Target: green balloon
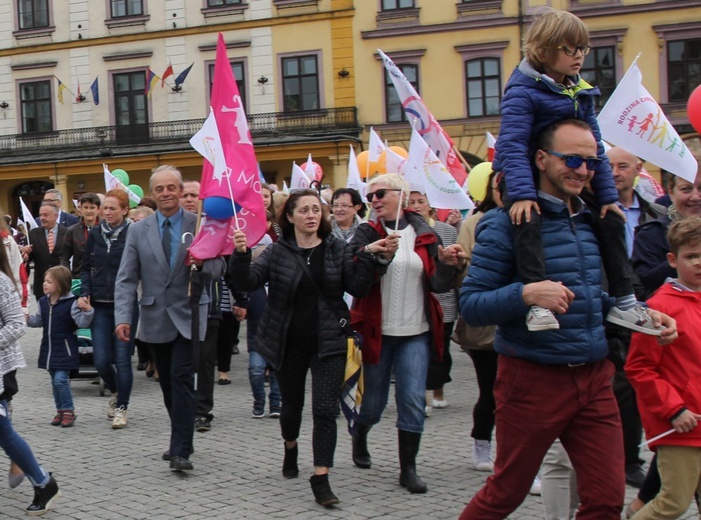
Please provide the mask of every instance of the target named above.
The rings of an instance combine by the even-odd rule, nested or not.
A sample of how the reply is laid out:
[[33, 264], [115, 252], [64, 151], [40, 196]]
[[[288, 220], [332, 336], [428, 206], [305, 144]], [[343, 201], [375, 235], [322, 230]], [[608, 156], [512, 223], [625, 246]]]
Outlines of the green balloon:
[[137, 202], [131, 199], [129, 199], [129, 203], [130, 209], [133, 209], [137, 207]]
[[116, 169], [111, 172], [113, 176], [123, 184], [126, 186], [129, 185], [129, 177], [126, 171], [122, 169]]
[[127, 186], [129, 190], [140, 198], [144, 198], [144, 193], [142, 188], [138, 185], [134, 184], [132, 184]]

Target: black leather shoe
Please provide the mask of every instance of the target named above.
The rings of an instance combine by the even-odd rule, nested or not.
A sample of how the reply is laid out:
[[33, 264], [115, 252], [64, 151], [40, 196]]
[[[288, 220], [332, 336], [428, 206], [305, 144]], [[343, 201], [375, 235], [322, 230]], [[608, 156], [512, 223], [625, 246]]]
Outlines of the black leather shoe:
[[637, 488], [641, 488], [645, 480], [646, 476], [646, 472], [642, 469], [641, 465], [635, 464], [631, 464], [626, 466], [625, 472], [626, 476], [626, 484], [633, 487]]
[[189, 471], [193, 470], [193, 465], [189, 460], [179, 456], [172, 456], [170, 462], [170, 469], [174, 471]]
[[162, 456], [162, 460], [166, 461], [170, 461], [171, 459], [170, 453], [168, 449], [167, 451], [163, 452]]

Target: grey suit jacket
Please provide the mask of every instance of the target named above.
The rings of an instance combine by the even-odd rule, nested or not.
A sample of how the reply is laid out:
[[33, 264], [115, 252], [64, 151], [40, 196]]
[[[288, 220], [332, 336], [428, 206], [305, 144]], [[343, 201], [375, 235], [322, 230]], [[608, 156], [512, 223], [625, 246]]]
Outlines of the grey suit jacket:
[[[137, 287], [141, 284], [139, 340], [150, 343], [165, 343], [173, 341], [179, 332], [185, 338], [191, 339], [191, 308], [188, 294], [190, 269], [185, 262], [190, 239], [180, 244], [173, 269], [169, 269], [163, 249], [158, 226], [157, 216], [154, 214], [130, 226], [115, 285], [115, 324], [132, 324], [133, 303], [137, 297]], [[203, 262], [201, 273], [205, 281], [220, 278], [227, 268], [223, 258], [217, 258]], [[199, 303], [200, 316], [199, 339], [205, 340], [209, 298], [204, 290]], [[195, 233], [196, 215], [185, 211], [183, 215], [182, 233]]]

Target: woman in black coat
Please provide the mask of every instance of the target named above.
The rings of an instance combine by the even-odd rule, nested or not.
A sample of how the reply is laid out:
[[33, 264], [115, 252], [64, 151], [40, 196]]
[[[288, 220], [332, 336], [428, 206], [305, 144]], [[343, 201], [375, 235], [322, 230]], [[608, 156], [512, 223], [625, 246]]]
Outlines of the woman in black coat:
[[343, 300], [344, 291], [358, 297], [366, 295], [374, 281], [386, 271], [386, 264], [380, 263], [376, 254], [396, 251], [396, 239], [382, 239], [354, 252], [344, 241], [331, 236], [329, 222], [322, 218], [322, 203], [315, 190], [299, 190], [292, 193], [286, 203], [279, 221], [282, 232], [280, 240], [267, 248], [251, 265], [251, 249], [247, 247], [245, 234], [240, 230], [234, 233], [235, 250], [230, 261], [229, 284], [234, 291], [251, 291], [269, 283], [268, 302], [256, 334], [255, 349], [276, 370], [282, 398], [280, 423], [285, 445], [285, 454], [282, 473], [287, 478], [297, 477], [297, 441], [301, 424], [307, 371], [312, 373], [313, 446], [315, 472], [310, 481], [317, 503], [328, 507], [339, 502], [329, 486], [328, 473], [333, 464], [337, 433], [336, 418], [345, 368], [347, 337], [342, 324], [350, 321], [349, 311]]

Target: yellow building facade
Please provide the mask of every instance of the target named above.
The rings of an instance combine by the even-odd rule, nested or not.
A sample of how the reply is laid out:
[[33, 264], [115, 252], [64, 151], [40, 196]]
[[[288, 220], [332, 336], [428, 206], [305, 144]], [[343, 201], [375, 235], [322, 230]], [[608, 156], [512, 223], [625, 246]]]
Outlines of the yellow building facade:
[[[55, 185], [64, 192], [67, 211], [71, 201], [85, 191], [104, 191], [102, 164], [128, 171], [132, 182], [146, 188], [150, 169], [167, 162], [179, 166], [187, 178], [200, 178], [202, 159], [187, 143], [208, 113], [216, 39], [221, 31], [243, 97], [261, 170], [268, 181], [281, 185], [290, 175], [292, 161], [305, 162], [309, 153], [324, 170], [323, 182], [338, 188], [345, 185], [350, 145], [361, 151], [372, 126], [390, 143], [407, 147], [411, 130], [376, 51], [384, 50], [412, 81], [430, 110], [473, 164], [486, 158], [485, 132], [499, 133], [499, 103], [506, 82], [521, 58], [520, 42], [531, 18], [544, 6], [569, 10], [582, 18], [590, 29], [592, 49], [582, 73], [588, 81], [601, 86], [605, 99], [638, 53], [644, 83], [682, 135], [692, 133], [685, 112], [685, 98], [701, 81], [701, 0], [257, 0], [135, 1], [79, 2], [0, 0], [5, 17], [0, 22], [0, 167], [0, 205], [11, 214], [17, 215], [19, 195], [36, 208], [44, 190]], [[145, 94], [149, 70], [162, 77], [170, 64], [174, 73]], [[175, 80], [188, 69], [188, 76], [179, 84]]]

